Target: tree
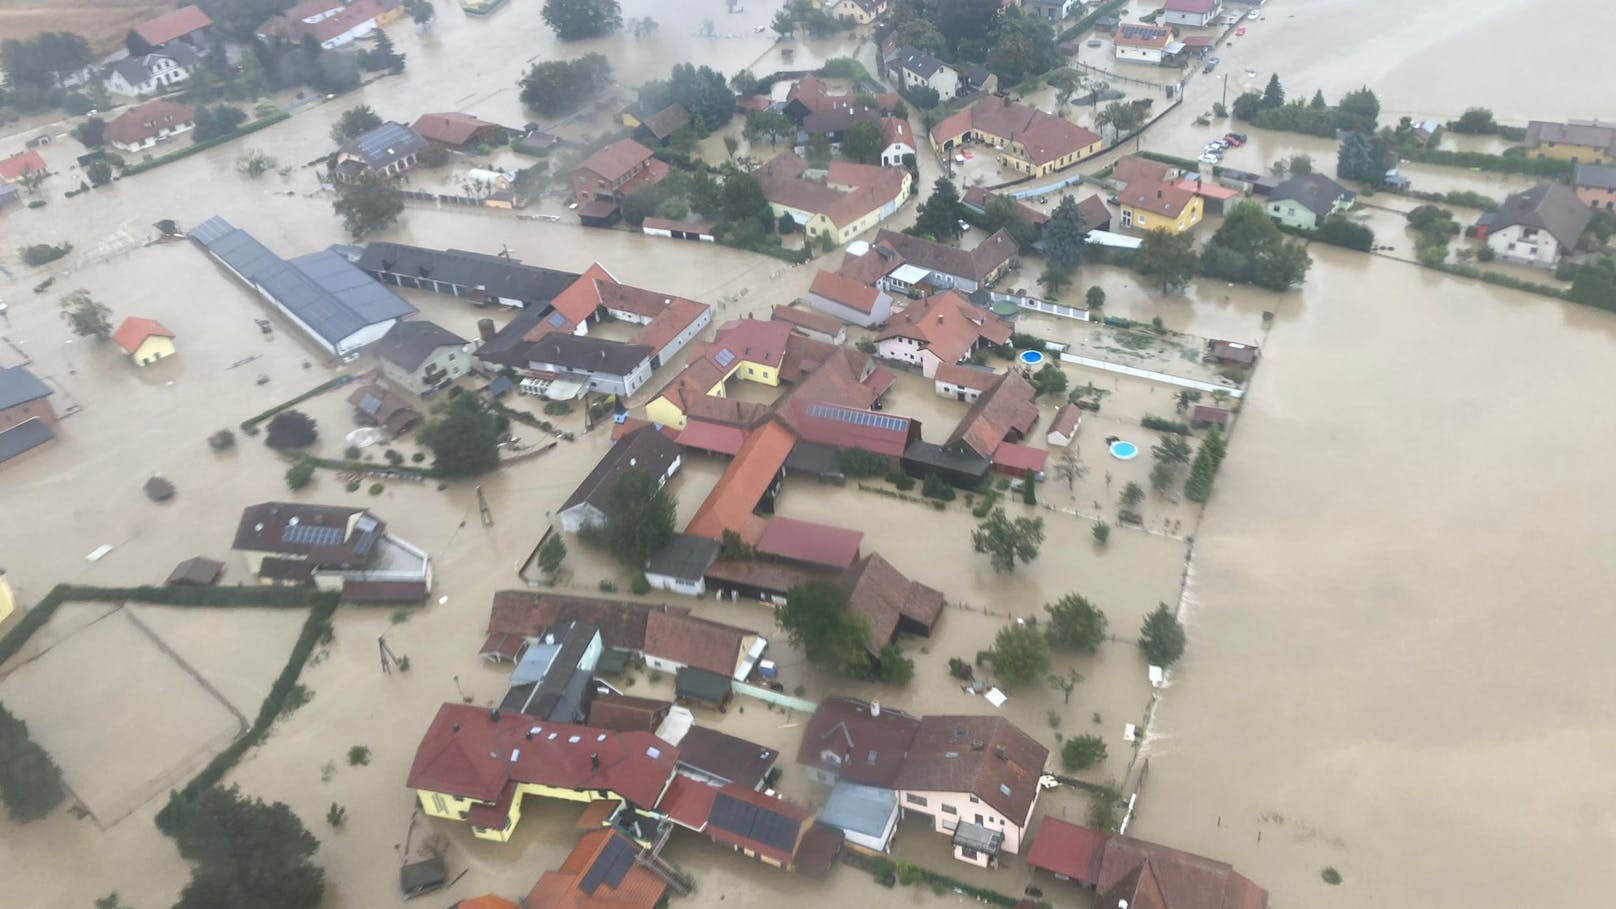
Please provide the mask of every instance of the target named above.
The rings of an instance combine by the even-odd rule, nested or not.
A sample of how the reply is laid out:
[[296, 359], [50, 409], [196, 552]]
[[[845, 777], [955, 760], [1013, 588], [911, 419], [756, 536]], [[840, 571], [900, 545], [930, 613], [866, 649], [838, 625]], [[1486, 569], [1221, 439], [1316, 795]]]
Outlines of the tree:
[[1013, 623], [1000, 628], [994, 640], [993, 653], [993, 664], [999, 687], [1012, 688], [1029, 683], [1045, 676], [1050, 666], [1049, 648], [1044, 638], [1033, 626]]
[[72, 135], [87, 148], [96, 148], [102, 146], [105, 141], [104, 137], [106, 122], [99, 117], [90, 117], [73, 128]]
[[832, 144], [827, 133], [817, 133], [810, 136], [806, 146], [806, 158], [811, 164], [822, 165], [828, 163], [832, 154]]
[[417, 432], [417, 440], [434, 453], [433, 474], [442, 477], [462, 477], [483, 474], [498, 467], [498, 441], [504, 433], [499, 416], [471, 394], [453, 396], [437, 418], [429, 422]]
[[420, 0], [411, 4], [408, 8], [412, 19], [416, 25], [424, 30], [429, 28], [435, 17], [435, 9], [429, 0]]
[[1125, 486], [1119, 497], [1119, 501], [1124, 508], [1133, 508], [1145, 499], [1145, 490], [1136, 482], [1130, 481]]
[[621, 7], [618, 0], [545, 0], [541, 14], [544, 21], [562, 42], [601, 37], [619, 29], [622, 25]]
[[44, 817], [58, 806], [65, 796], [59, 769], [47, 752], [29, 737], [26, 724], [0, 705], [0, 802], [4, 802], [10, 820], [20, 825]]
[[1397, 154], [1385, 137], [1354, 131], [1344, 135], [1338, 149], [1337, 176], [1343, 179], [1351, 179], [1377, 186], [1384, 182], [1386, 171], [1396, 166]]
[[656, 111], [676, 103], [684, 107], [694, 121], [698, 121], [709, 131], [717, 130], [729, 122], [735, 112], [736, 96], [721, 73], [706, 66], [699, 67], [687, 63], [676, 65], [672, 68], [669, 79], [648, 82], [639, 89], [639, 102], [645, 111]]
[[1061, 756], [1063, 768], [1068, 772], [1080, 772], [1103, 762], [1107, 756], [1107, 748], [1104, 741], [1098, 736], [1091, 734], [1084, 734], [1067, 739], [1062, 745]]
[[1004, 573], [1013, 572], [1017, 561], [1026, 564], [1037, 558], [1044, 538], [1044, 526], [1042, 517], [1009, 519], [1002, 508], [995, 508], [989, 516], [981, 521], [972, 535], [972, 544], [976, 552], [989, 554], [992, 567], [997, 572]]
[[48, 88], [59, 86], [65, 77], [89, 65], [95, 59], [88, 42], [83, 36], [70, 31], [45, 32], [25, 40], [7, 39], [0, 43], [0, 67], [13, 87], [30, 86]]
[[1102, 521], [1097, 521], [1092, 525], [1091, 534], [1096, 545], [1102, 546], [1107, 545], [1111, 529], [1110, 525]]
[[559, 570], [567, 554], [567, 549], [560, 533], [552, 533], [540, 548], [537, 558], [539, 566], [547, 576], [554, 577]]
[[1161, 436], [1161, 442], [1153, 447], [1152, 452], [1158, 461], [1171, 466], [1189, 464], [1191, 457], [1191, 451], [1189, 443], [1182, 436], [1171, 434]]
[[1466, 109], [1457, 121], [1448, 121], [1447, 127], [1450, 131], [1465, 134], [1495, 134], [1498, 130], [1498, 125], [1495, 121], [1493, 113], [1490, 109], [1482, 107], [1472, 107]]
[[1187, 413], [1191, 407], [1202, 399], [1202, 394], [1199, 390], [1191, 389], [1183, 389], [1175, 395], [1175, 411], [1181, 415]]
[[1185, 497], [1192, 501], [1204, 503], [1209, 498], [1212, 487], [1226, 449], [1224, 437], [1215, 426], [1203, 440], [1190, 469], [1190, 474], [1184, 488]]
[[309, 861], [319, 844], [284, 803], [269, 803], [243, 796], [235, 786], [227, 790], [213, 785], [189, 796], [173, 832], [182, 856], [194, 862], [192, 876], [175, 909], [205, 909], [226, 905], [238, 909], [311, 909], [319, 904], [324, 892], [324, 871]]
[[[1041, 75], [1063, 64], [1064, 58], [1058, 47], [1054, 28], [1043, 18], [1026, 14], [1018, 7], [1010, 7], [998, 12], [989, 36], [989, 45], [985, 65], [1006, 85], [1018, 83], [1030, 77]], [[960, 9], [973, 3], [983, 9], [999, 6], [994, 0], [965, 0], [940, 6], [942, 10]], [[987, 30], [975, 29], [967, 33], [973, 37], [981, 35]], [[939, 22], [946, 36], [950, 26]], [[961, 39], [951, 39], [951, 43], [958, 47]]]
[[1152, 490], [1164, 494], [1172, 485], [1175, 472], [1173, 465], [1158, 460], [1152, 467], [1149, 476], [1149, 480]]
[[1576, 302], [1609, 310], [1616, 310], [1616, 260], [1609, 255], [1603, 255], [1576, 270], [1572, 280], [1572, 286], [1567, 294], [1568, 298]]
[[236, 166], [238, 171], [251, 179], [255, 179], [277, 167], [276, 159], [257, 149], [249, 149], [237, 159]]
[[199, 107], [195, 113], [195, 126], [192, 132], [193, 141], [199, 143], [206, 142], [230, 135], [247, 119], [246, 113], [237, 108], [221, 105]]
[[385, 228], [395, 223], [404, 209], [402, 193], [390, 180], [375, 172], [366, 172], [354, 180], [341, 185], [333, 202], [333, 210], [341, 216], [345, 227], [355, 239]]
[[1279, 108], [1285, 103], [1285, 93], [1277, 74], [1272, 74], [1262, 96], [1262, 106], [1266, 108]]
[[752, 175], [735, 169], [726, 174], [721, 189], [721, 210], [726, 220], [734, 222], [743, 220], [763, 218], [772, 224], [773, 215], [759, 181]]
[[855, 162], [872, 164], [878, 161], [884, 146], [881, 126], [876, 121], [865, 121], [854, 124], [842, 132], [841, 152], [844, 157]]
[[784, 7], [778, 10], [770, 24], [770, 28], [782, 37], [794, 34], [797, 24], [796, 19], [790, 7]]
[[597, 53], [592, 53], [571, 61], [547, 61], [533, 65], [519, 83], [521, 87], [520, 100], [524, 106], [546, 116], [556, 117], [575, 112], [611, 84], [611, 67], [605, 57]]
[[900, 83], [899, 88], [900, 96], [908, 100], [921, 110], [928, 111], [935, 109], [941, 102], [941, 97], [937, 90], [925, 85]]
[[729, 86], [734, 93], [739, 96], [748, 96], [758, 94], [761, 84], [757, 77], [748, 69], [742, 69], [729, 78]]
[[1309, 103], [1309, 107], [1314, 110], [1321, 111], [1327, 110], [1328, 106], [1321, 90], [1317, 90]]
[[890, 464], [887, 458], [872, 451], [856, 446], [843, 449], [838, 452], [838, 464], [843, 474], [850, 477], [859, 478], [884, 475], [889, 468]]
[[1129, 135], [1140, 127], [1146, 118], [1144, 110], [1130, 102], [1111, 102], [1095, 116], [1094, 123], [1098, 126], [1112, 125], [1119, 137]]
[[60, 302], [63, 317], [68, 323], [75, 335], [103, 341], [110, 337], [113, 329], [110, 319], [111, 309], [94, 299], [87, 290], [80, 288], [66, 295]]
[[374, 48], [362, 55], [362, 65], [373, 71], [386, 71], [396, 75], [402, 72], [405, 66], [405, 55], [397, 53], [391, 40], [383, 30], [377, 28]]
[[991, 233], [1001, 229], [1007, 230], [1018, 243], [1025, 247], [1031, 246], [1039, 240], [1042, 234], [1041, 229], [1023, 218], [1020, 204], [1007, 195], [989, 194], [984, 204], [984, 210], [977, 223], [986, 231]]
[[1332, 215], [1315, 232], [1316, 239], [1326, 243], [1365, 252], [1373, 250], [1375, 243], [1375, 235], [1372, 229], [1365, 225], [1352, 221], [1341, 215]]
[[1052, 266], [1069, 271], [1081, 266], [1088, 230], [1084, 223], [1082, 214], [1074, 195], [1064, 195], [1053, 211], [1043, 230], [1043, 240], [1046, 258]]
[[1182, 656], [1186, 643], [1186, 635], [1182, 625], [1176, 617], [1172, 615], [1166, 604], [1162, 603], [1145, 618], [1141, 628], [1140, 647], [1151, 665], [1166, 667], [1177, 661]]
[[1068, 377], [1061, 368], [1052, 362], [1046, 362], [1033, 376], [1032, 382], [1037, 396], [1052, 395], [1064, 395], [1068, 386]]
[[777, 143], [781, 138], [793, 136], [795, 132], [795, 125], [783, 113], [774, 110], [762, 111], [753, 110], [747, 113], [743, 133], [748, 142], [755, 143], [766, 141], [772, 145]]
[[1376, 129], [1380, 108], [1378, 99], [1373, 91], [1364, 86], [1345, 94], [1337, 106], [1338, 118], [1345, 127], [1367, 131]]
[[1310, 155], [1298, 153], [1291, 156], [1287, 159], [1289, 172], [1293, 175], [1306, 175], [1314, 172], [1313, 161]]
[[718, 552], [718, 559], [728, 561], [749, 561], [755, 558], [755, 550], [735, 531], [727, 528], [722, 531], [720, 545]]
[[675, 536], [675, 504], [670, 493], [655, 474], [638, 468], [630, 468], [623, 473], [608, 494], [605, 511], [604, 539], [610, 550], [625, 564], [634, 568], [641, 568], [648, 558], [668, 545]]
[[838, 672], [861, 674], [868, 669], [867, 647], [870, 633], [868, 622], [864, 617], [848, 610], [846, 597], [841, 588], [826, 580], [812, 580], [793, 587], [788, 591], [786, 604], [777, 610], [777, 622], [793, 645], [801, 647], [810, 660], [818, 666]]
[[1085, 476], [1087, 472], [1087, 467], [1081, 463], [1072, 451], [1068, 450], [1063, 452], [1054, 464], [1055, 475], [1066, 482], [1070, 492], [1075, 490], [1075, 482]]
[[1050, 645], [1094, 652], [1105, 639], [1109, 621], [1105, 614], [1080, 594], [1071, 593], [1044, 607], [1050, 618], [1045, 633]]
[[112, 173], [111, 166], [104, 161], [96, 161], [86, 166], [85, 173], [92, 185], [100, 186], [112, 180]]
[[331, 132], [332, 140], [340, 145], [381, 125], [383, 121], [369, 105], [360, 105], [342, 112]]
[[1234, 282], [1253, 283], [1272, 290], [1283, 290], [1301, 283], [1311, 265], [1311, 260], [1301, 242], [1288, 241], [1260, 205], [1249, 201], [1239, 203], [1227, 211], [1224, 223], [1207, 244], [1202, 267], [1206, 274]]
[[917, 234], [939, 241], [951, 241], [959, 238], [963, 232], [959, 225], [964, 211], [957, 190], [949, 180], [940, 176], [934, 183], [932, 192], [918, 208], [914, 229]]
[[266, 444], [273, 449], [302, 449], [312, 445], [318, 440], [318, 434], [316, 421], [302, 412], [294, 409], [279, 411], [269, 419], [266, 428]]
[[1086, 293], [1085, 298], [1086, 306], [1091, 310], [1097, 310], [1104, 307], [1106, 300], [1106, 293], [1100, 286], [1091, 286]]
[[1262, 94], [1254, 91], [1244, 93], [1237, 97], [1231, 106], [1234, 119], [1251, 122], [1264, 107]]
[[1185, 234], [1177, 234], [1158, 228], [1147, 232], [1133, 260], [1133, 269], [1152, 282], [1160, 284], [1164, 292], [1173, 292], [1186, 286], [1199, 270], [1200, 259], [1194, 249], [1192, 236]]
[[284, 478], [288, 488], [295, 491], [305, 488], [313, 479], [316, 465], [306, 457], [301, 457], [285, 471]]

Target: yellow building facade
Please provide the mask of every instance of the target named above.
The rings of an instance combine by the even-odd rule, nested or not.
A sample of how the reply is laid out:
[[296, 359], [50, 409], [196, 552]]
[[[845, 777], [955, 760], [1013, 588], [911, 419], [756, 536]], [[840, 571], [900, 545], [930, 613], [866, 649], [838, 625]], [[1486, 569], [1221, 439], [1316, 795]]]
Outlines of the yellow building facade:
[[1130, 205], [1125, 202], [1121, 205], [1121, 226], [1143, 231], [1162, 229], [1174, 234], [1182, 234], [1192, 229], [1201, 221], [1204, 214], [1204, 201], [1199, 195], [1191, 197], [1181, 210], [1175, 213], [1157, 211], [1141, 206]]
[[159, 336], [150, 336], [130, 355], [131, 361], [138, 366], [146, 366], [168, 357], [173, 356], [176, 352], [176, 348], [171, 338]]

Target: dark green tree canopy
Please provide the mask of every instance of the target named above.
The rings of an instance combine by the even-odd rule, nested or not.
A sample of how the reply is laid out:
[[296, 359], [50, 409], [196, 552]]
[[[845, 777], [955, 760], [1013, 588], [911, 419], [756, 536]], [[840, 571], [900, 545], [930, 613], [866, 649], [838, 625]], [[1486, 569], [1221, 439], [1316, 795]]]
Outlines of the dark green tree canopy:
[[547, 61], [535, 64], [519, 83], [521, 87], [520, 98], [523, 106], [546, 116], [561, 116], [579, 110], [590, 100], [610, 85], [611, 68], [605, 57], [596, 52], [570, 61]]
[[621, 475], [607, 497], [604, 535], [607, 546], [624, 564], [636, 569], [641, 568], [649, 557], [667, 546], [675, 536], [675, 504], [669, 492], [654, 474], [638, 468], [630, 468]]
[[417, 439], [434, 453], [434, 474], [443, 477], [476, 476], [498, 467], [498, 442], [503, 432], [500, 418], [472, 394], [460, 394], [452, 398], [439, 417], [418, 430]]
[[994, 571], [1002, 573], [1012, 572], [1018, 560], [1025, 565], [1038, 556], [1044, 537], [1044, 526], [1042, 517], [1009, 519], [1002, 508], [995, 508], [971, 534], [974, 551], [988, 554]]
[[934, 183], [931, 193], [918, 209], [913, 231], [919, 235], [945, 242], [959, 238], [963, 232], [959, 225], [964, 212], [957, 190], [949, 180], [940, 176]]
[[599, 37], [609, 34], [622, 26], [621, 8], [618, 0], [545, 0], [541, 14], [544, 21], [563, 42]]
[[1044, 678], [1050, 666], [1050, 655], [1048, 645], [1043, 636], [1034, 627], [1017, 623], [1012, 623], [1001, 628], [996, 635], [993, 647], [993, 664], [997, 680], [1002, 687], [1017, 687]]
[[1141, 628], [1140, 647], [1152, 665], [1168, 667], [1181, 657], [1186, 645], [1186, 635], [1182, 625], [1165, 604], [1159, 604], [1157, 608], [1146, 617]]
[[847, 599], [841, 588], [829, 581], [815, 580], [794, 587], [788, 592], [787, 603], [777, 611], [777, 622], [795, 646], [799, 646], [816, 665], [838, 672], [865, 674], [870, 666], [867, 653], [870, 631], [867, 620], [847, 609]]
[[1105, 639], [1108, 626], [1108, 620], [1105, 613], [1080, 594], [1071, 593], [1044, 607], [1049, 616], [1046, 635], [1052, 645], [1094, 652]]
[[377, 173], [367, 171], [354, 180], [341, 184], [333, 203], [333, 209], [343, 220], [344, 226], [355, 239], [383, 229], [395, 223], [404, 210], [402, 193], [392, 181]]

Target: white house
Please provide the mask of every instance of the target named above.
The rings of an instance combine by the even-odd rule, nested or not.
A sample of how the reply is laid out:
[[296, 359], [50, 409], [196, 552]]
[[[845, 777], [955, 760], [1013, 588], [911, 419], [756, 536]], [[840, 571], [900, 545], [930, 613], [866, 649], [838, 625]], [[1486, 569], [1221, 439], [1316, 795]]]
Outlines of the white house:
[[1592, 217], [1592, 210], [1578, 198], [1574, 190], [1561, 184], [1546, 183], [1507, 197], [1497, 211], [1484, 214], [1477, 223], [1478, 237], [1484, 240], [1497, 257], [1553, 269], [1561, 257], [1575, 250]]
[[960, 82], [957, 71], [933, 55], [905, 44], [897, 50], [889, 65], [896, 74], [901, 85], [907, 88], [926, 87], [935, 90], [942, 99], [946, 100], [959, 96]]
[[1208, 27], [1216, 21], [1222, 10], [1220, 0], [1166, 0], [1160, 20], [1163, 24], [1199, 27]]
[[677, 534], [672, 542], [652, 556], [645, 565], [644, 574], [653, 589], [700, 597], [706, 592], [704, 573], [717, 556], [719, 545], [718, 541], [687, 534]]
[[649, 346], [551, 331], [532, 344], [527, 350], [528, 368], [535, 372], [549, 372], [584, 384], [593, 391], [627, 397], [636, 391], [648, 381], [652, 373], [651, 357], [655, 350]]
[[387, 379], [421, 396], [448, 385], [470, 372], [471, 343], [428, 320], [398, 322], [374, 347], [383, 374]]
[[108, 67], [104, 83], [108, 91], [117, 95], [132, 97], [156, 93], [188, 79], [199, 58], [195, 50], [183, 43], [176, 43], [152, 53], [127, 57]]
[[1046, 443], [1051, 446], [1068, 447], [1075, 440], [1081, 421], [1081, 410], [1074, 404], [1068, 403], [1063, 405], [1057, 410], [1046, 434]]
[[952, 835], [955, 858], [982, 866], [990, 865], [1000, 852], [1018, 853], [1036, 805], [1040, 781], [1049, 751], [1001, 716], [923, 716], [895, 782], [902, 812], [929, 815], [936, 831]]
[[934, 389], [939, 396], [953, 398], [964, 403], [973, 403], [999, 380], [999, 374], [988, 368], [963, 363], [959, 364], [939, 363], [934, 370]]
[[159, 98], [126, 110], [107, 124], [103, 134], [106, 141], [118, 150], [131, 152], [143, 150], [193, 129], [195, 111], [191, 106]]
[[872, 327], [885, 323], [892, 313], [893, 297], [884, 291], [868, 287], [834, 272], [821, 270], [816, 275], [805, 299], [810, 307], [846, 322], [864, 327]]
[[1168, 27], [1137, 23], [1125, 23], [1118, 26], [1114, 39], [1115, 56], [1117, 60], [1154, 63], [1162, 63], [1173, 40], [1172, 30]]
[[883, 134], [883, 148], [880, 158], [881, 165], [891, 167], [903, 166], [909, 158], [917, 153], [911, 126], [906, 120], [893, 117], [887, 117], [880, 120]]
[[619, 479], [631, 468], [654, 475], [659, 485], [664, 485], [678, 470], [682, 462], [682, 451], [673, 441], [651, 426], [645, 426], [618, 439], [562, 505], [558, 515], [563, 532], [576, 533], [585, 527], [600, 527], [605, 525], [607, 502]]

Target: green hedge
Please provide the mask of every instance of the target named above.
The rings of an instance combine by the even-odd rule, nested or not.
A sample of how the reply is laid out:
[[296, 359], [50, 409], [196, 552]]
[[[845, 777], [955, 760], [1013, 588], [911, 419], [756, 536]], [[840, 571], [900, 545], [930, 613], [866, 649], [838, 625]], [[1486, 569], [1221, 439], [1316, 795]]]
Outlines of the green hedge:
[[781, 260], [795, 264], [799, 264], [808, 261], [812, 254], [802, 249], [787, 249], [781, 246], [764, 242], [753, 244], [746, 244], [734, 243], [727, 240], [718, 240], [719, 245], [737, 249], [765, 254]]
[[1150, 415], [1146, 415], [1141, 420], [1141, 426], [1149, 430], [1186, 436], [1190, 434], [1191, 429], [1187, 424]]
[[[939, 892], [953, 890], [970, 896], [981, 902], [1000, 907], [1014, 907], [1023, 904], [1023, 899], [972, 885], [958, 879], [907, 862], [897, 861], [895, 865], [899, 881], [906, 886], [918, 883], [927, 884]], [[1050, 904], [1044, 900], [1032, 904], [1040, 909], [1050, 909]]]
[[278, 413], [311, 398], [352, 381], [352, 377], [345, 375], [340, 375], [302, 394], [281, 403], [246, 420], [239, 424], [239, 428], [250, 435], [258, 424], [269, 419]]
[[1425, 266], [1444, 272], [1493, 284], [1564, 300], [1570, 299], [1566, 291], [1554, 286], [1522, 279], [1511, 275], [1493, 271], [1462, 263], [1436, 263]]
[[121, 176], [125, 177], [141, 173], [231, 141], [290, 118], [291, 115], [282, 109], [275, 113], [244, 125], [228, 134], [206, 141], [194, 143], [186, 147], [150, 160], [127, 166], [121, 172]]
[[333, 470], [343, 470], [355, 472], [366, 472], [384, 470], [426, 478], [434, 475], [430, 469], [405, 465], [337, 459], [321, 458], [304, 454], [301, 458], [317, 467]]
[[1531, 158], [1413, 147], [1398, 148], [1398, 154], [1405, 160], [1429, 164], [1471, 168], [1492, 172], [1519, 174], [1544, 177], [1566, 182], [1572, 177], [1574, 165], [1568, 161], [1546, 158]]
[[1127, 5], [1128, 0], [1107, 0], [1088, 14], [1075, 21], [1073, 25], [1058, 34], [1058, 40], [1063, 42], [1082, 35], [1088, 31], [1101, 18], [1116, 12]]
[[61, 605], [67, 598], [65, 594], [68, 589], [66, 585], [57, 585], [16, 623], [0, 640], [0, 665], [2, 665], [19, 651], [37, 631], [47, 623]]
[[1199, 162], [1190, 159], [1149, 151], [1140, 151], [1135, 156], [1161, 163], [1167, 164], [1190, 171], [1198, 171], [1200, 166]]
[[223, 587], [193, 586], [163, 586], [147, 585], [131, 588], [109, 588], [62, 585], [65, 599], [73, 601], [136, 602], [173, 606], [226, 607], [306, 608], [310, 605], [311, 592], [308, 588], [263, 586]]

